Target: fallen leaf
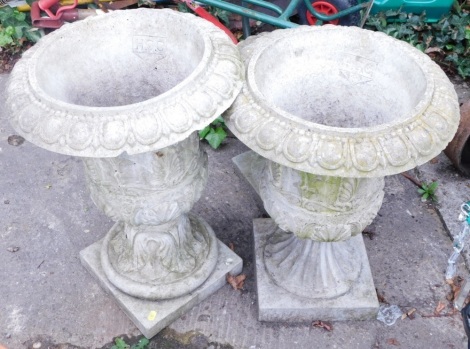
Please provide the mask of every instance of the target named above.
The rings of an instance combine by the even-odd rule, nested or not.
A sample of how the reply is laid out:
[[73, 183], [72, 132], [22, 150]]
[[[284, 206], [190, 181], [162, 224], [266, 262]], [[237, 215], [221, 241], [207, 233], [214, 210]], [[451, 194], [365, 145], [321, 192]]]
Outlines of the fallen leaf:
[[440, 161], [439, 160], [436, 156], [435, 158], [431, 159], [430, 162], [432, 164], [436, 164]]
[[324, 322], [320, 320], [316, 320], [318, 321], [314, 321], [312, 324], [313, 327], [317, 327], [322, 328], [329, 332], [333, 330], [333, 328], [332, 324], [328, 322]]
[[452, 285], [452, 291], [447, 294], [446, 299], [450, 302], [452, 302], [457, 299], [458, 296], [461, 290], [461, 286]]
[[25, 139], [22, 137], [18, 135], [10, 135], [7, 140], [9, 145], [16, 146], [18, 146], [24, 143]]
[[460, 292], [463, 282], [463, 278], [457, 275], [454, 278], [446, 280], [446, 283], [450, 285], [451, 287], [451, 292], [447, 294], [446, 299], [451, 302], [457, 299], [458, 296]]
[[401, 345], [400, 344], [395, 338], [390, 338], [388, 339], [387, 340], [387, 344], [397, 346]]
[[429, 47], [431, 48], [427, 48], [425, 51], [426, 54], [437, 52], [439, 52], [439, 53], [443, 51], [438, 47]]
[[226, 278], [227, 282], [236, 290], [237, 290], [243, 289], [245, 278], [246, 280], [246, 276], [245, 274], [241, 274], [237, 276], [232, 276], [231, 274], [227, 273]]
[[408, 317], [408, 318], [413, 319], [414, 319], [414, 313], [416, 312], [416, 308], [413, 308], [403, 314], [401, 318], [403, 320]]
[[425, 42], [428, 47], [434, 38], [431, 34], [426, 40]]
[[438, 314], [441, 313], [444, 308], [446, 307], [445, 303], [444, 303], [440, 301], [439, 301], [437, 306], [436, 307], [434, 312], [436, 313], [434, 314]]
[[19, 251], [20, 248], [16, 246], [11, 246], [13, 247], [9, 247], [8, 246], [7, 251], [14, 253], [18, 251]]
[[234, 250], [234, 245], [231, 241], [228, 246], [233, 252]]

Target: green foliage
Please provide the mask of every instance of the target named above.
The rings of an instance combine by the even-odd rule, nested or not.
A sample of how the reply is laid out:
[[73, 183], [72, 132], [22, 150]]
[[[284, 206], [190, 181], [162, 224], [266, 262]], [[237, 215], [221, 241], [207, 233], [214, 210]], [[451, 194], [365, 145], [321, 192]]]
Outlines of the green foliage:
[[418, 15], [401, 12], [401, 10], [390, 10], [384, 13], [380, 13], [369, 17], [366, 24], [365, 28], [383, 32], [393, 37], [407, 42], [424, 52], [429, 54], [445, 70], [457, 73], [464, 79], [470, 77], [470, 16], [467, 10], [461, 9], [457, 3], [452, 12], [445, 16], [435, 23], [425, 23], [425, 13]]
[[112, 346], [111, 349], [127, 349], [131, 347], [124, 341], [124, 340], [120, 338], [116, 338], [115, 341], [115, 345]]
[[177, 7], [179, 12], [187, 13], [192, 11], [191, 10], [186, 4], [186, 3], [181, 2], [177, 2]]
[[209, 7], [206, 7], [206, 10], [221, 21], [225, 26], [228, 26], [229, 24], [229, 12], [226, 11], [216, 7], [211, 6], [207, 6]]
[[201, 140], [204, 139], [210, 144], [212, 148], [217, 149], [225, 138], [227, 137], [225, 130], [226, 126], [223, 118], [220, 116], [213, 121], [210, 125], [206, 126], [203, 130], [199, 131], [199, 136]]
[[[203, 6], [206, 11], [207, 11], [215, 17], [220, 21], [226, 26], [230, 25], [229, 24], [229, 12], [226, 11], [216, 7], [210, 6]], [[192, 12], [185, 3], [180, 3], [179, 1], [177, 5], [178, 7], [178, 11], [183, 12]]]
[[113, 349], [147, 349], [149, 342], [149, 340], [145, 338], [140, 339], [138, 343], [131, 345], [127, 344], [124, 340], [120, 338], [116, 338], [115, 340], [115, 344], [110, 348]]
[[423, 202], [428, 200], [429, 198], [433, 201], [437, 201], [436, 192], [438, 186], [438, 182], [434, 181], [436, 182], [431, 182], [430, 184], [424, 183], [423, 182], [421, 188], [418, 189], [418, 192], [421, 196], [421, 198]]
[[28, 42], [37, 42], [40, 38], [42, 36], [40, 31], [36, 28], [32, 28], [30, 18], [26, 13], [20, 12], [15, 8], [11, 8], [10, 6], [0, 7], [0, 47], [14, 51], [18, 51], [22, 46]]
[[156, 7], [156, 3], [154, 1], [150, 0], [138, 0], [138, 7], [143, 6], [151, 8], [155, 8]]

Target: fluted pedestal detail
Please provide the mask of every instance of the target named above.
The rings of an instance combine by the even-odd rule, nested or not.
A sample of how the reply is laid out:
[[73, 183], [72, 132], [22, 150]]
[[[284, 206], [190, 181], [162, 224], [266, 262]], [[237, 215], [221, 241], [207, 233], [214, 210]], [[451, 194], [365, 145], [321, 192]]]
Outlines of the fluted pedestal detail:
[[307, 239], [299, 239], [294, 234], [277, 229], [267, 240], [263, 255], [264, 264], [267, 272], [275, 284], [296, 295], [309, 298], [333, 298], [346, 294], [359, 276], [362, 268], [362, 262], [358, 251], [346, 242], [320, 242]]

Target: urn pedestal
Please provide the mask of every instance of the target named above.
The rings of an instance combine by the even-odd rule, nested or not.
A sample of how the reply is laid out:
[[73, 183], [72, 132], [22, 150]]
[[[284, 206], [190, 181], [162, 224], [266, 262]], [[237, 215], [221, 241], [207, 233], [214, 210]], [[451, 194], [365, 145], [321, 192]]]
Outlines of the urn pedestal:
[[43, 38], [39, 43], [25, 53], [12, 72], [7, 90], [6, 110], [13, 126], [24, 138], [45, 149], [69, 155], [82, 157], [91, 196], [97, 207], [116, 222], [104, 238], [81, 252], [81, 261], [147, 337], [151, 337], [224, 284], [227, 273], [239, 274], [242, 267], [241, 259], [217, 239], [210, 225], [201, 218], [190, 213], [191, 208], [200, 197], [207, 179], [207, 156], [200, 148], [196, 131], [203, 128], [228, 108], [240, 90], [244, 74], [238, 51], [226, 34], [208, 22], [189, 14], [168, 10], [139, 9], [116, 12], [67, 25]]
[[259, 194], [272, 220], [255, 220], [254, 224], [259, 320], [274, 321], [345, 320], [375, 318], [379, 306], [361, 233], [377, 214], [383, 199], [384, 177], [411, 169], [431, 159], [441, 151], [453, 137], [459, 121], [459, 109], [456, 95], [452, 85], [440, 68], [424, 54], [409, 45], [382, 34], [351, 27], [322, 26], [281, 30], [249, 39], [239, 45], [246, 69], [246, 80], [241, 92], [225, 115], [227, 125], [237, 137], [254, 151], [236, 157], [234, 161]]

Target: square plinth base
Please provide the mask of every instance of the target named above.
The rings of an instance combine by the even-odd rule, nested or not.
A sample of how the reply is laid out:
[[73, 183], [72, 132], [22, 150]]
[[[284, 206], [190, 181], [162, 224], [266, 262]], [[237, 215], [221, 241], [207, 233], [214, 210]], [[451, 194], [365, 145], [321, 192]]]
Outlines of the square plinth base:
[[350, 292], [340, 297], [332, 299], [311, 299], [297, 296], [276, 285], [268, 275], [263, 260], [263, 253], [268, 237], [278, 228], [272, 219], [254, 219], [254, 230], [257, 290], [258, 298], [259, 321], [268, 321], [303, 322], [305, 321], [322, 320], [338, 321], [343, 320], [364, 320], [375, 319], [378, 311], [379, 305], [364, 244], [362, 236], [358, 235], [350, 239], [350, 243], [361, 252], [363, 268], [359, 277], [354, 284]]
[[150, 301], [132, 297], [120, 291], [109, 282], [101, 266], [100, 255], [102, 241], [98, 241], [80, 252], [81, 262], [85, 267], [99, 282], [101, 286], [108, 294], [112, 295], [121, 308], [143, 334], [145, 337], [150, 338], [154, 336], [163, 329], [180, 317], [186, 312], [226, 284], [226, 273], [234, 275], [241, 273], [243, 264], [242, 259], [222, 243], [218, 241], [219, 256], [216, 268], [212, 274], [204, 284], [190, 294], [181, 297], [168, 300], [156, 301]]

